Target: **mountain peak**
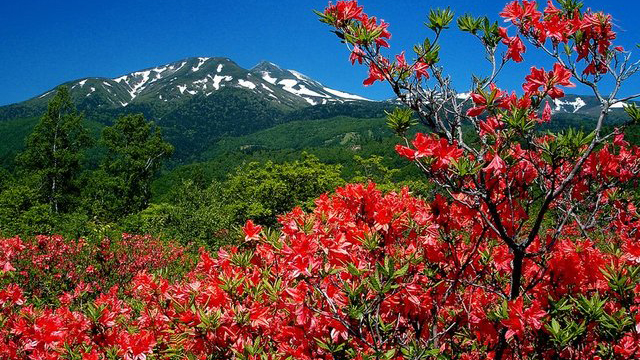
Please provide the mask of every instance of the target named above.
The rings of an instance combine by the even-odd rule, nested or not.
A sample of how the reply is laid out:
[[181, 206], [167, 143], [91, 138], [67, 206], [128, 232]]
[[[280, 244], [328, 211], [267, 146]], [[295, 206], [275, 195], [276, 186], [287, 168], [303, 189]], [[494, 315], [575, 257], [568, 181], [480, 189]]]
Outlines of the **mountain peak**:
[[[162, 104], [162, 108], [170, 109], [197, 96], [207, 97], [227, 86], [249, 92], [255, 96], [294, 109], [313, 105], [368, 100], [359, 96], [328, 88], [319, 82], [294, 70], [287, 70], [272, 62], [264, 60], [248, 70], [241, 67], [229, 58], [223, 57], [191, 57], [165, 64], [136, 71], [114, 78], [85, 78], [65, 83], [70, 89], [72, 96], [80, 108], [119, 109], [134, 104], [143, 105]], [[55, 91], [51, 90], [35, 98], [27, 101], [44, 106]]]
[[282, 71], [283, 69], [281, 68], [276, 64], [266, 60], [263, 60], [249, 70], [252, 72], [267, 71], [271, 72], [272, 71]]

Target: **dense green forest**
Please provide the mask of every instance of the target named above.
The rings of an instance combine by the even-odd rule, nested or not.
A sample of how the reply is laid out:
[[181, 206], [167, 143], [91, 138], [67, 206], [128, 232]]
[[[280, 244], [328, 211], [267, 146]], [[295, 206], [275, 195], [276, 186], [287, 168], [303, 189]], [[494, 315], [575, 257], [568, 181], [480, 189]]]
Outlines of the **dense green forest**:
[[[358, 103], [308, 107], [293, 111], [272, 111], [271, 105], [247, 97], [245, 93], [232, 89], [213, 101], [200, 101], [196, 111], [203, 113], [216, 113], [216, 117], [225, 121], [194, 123], [195, 114], [178, 114], [155, 123], [145, 116], [145, 112], [115, 115], [113, 119], [89, 120], [87, 115], [77, 110], [67, 88], [60, 87], [42, 116], [0, 122], [0, 156], [2, 176], [0, 183], [0, 227], [5, 236], [61, 233], [73, 237], [98, 237], [122, 232], [147, 233], [161, 238], [212, 245], [230, 241], [247, 218], [264, 225], [276, 225], [277, 215], [299, 206], [308, 209], [316, 197], [348, 182], [373, 181], [388, 189], [397, 189], [408, 184], [416, 195], [429, 196], [431, 188], [415, 167], [395, 154], [394, 147], [400, 140], [387, 126], [383, 112], [391, 108], [389, 103]], [[587, 129], [594, 119], [584, 114], [558, 114], [550, 130], [557, 131], [567, 127]], [[640, 131], [634, 127], [629, 129], [628, 138], [635, 143], [640, 143]], [[251, 123], [240, 122], [244, 127], [233, 126], [235, 116], [256, 118]], [[187, 120], [170, 122], [170, 118]]]
[[[177, 135], [197, 137], [208, 129], [221, 129], [211, 124], [204, 124], [201, 130], [177, 131], [189, 123], [162, 127], [139, 114], [120, 115], [109, 122], [88, 121], [84, 114], [76, 109], [66, 87], [60, 87], [42, 116], [0, 123], [0, 134], [5, 141], [1, 146], [3, 175], [0, 184], [0, 227], [5, 235], [61, 234], [76, 237], [99, 237], [118, 232], [147, 233], [160, 237], [212, 245], [232, 238], [240, 225], [248, 218], [265, 225], [274, 225], [278, 215], [298, 206], [309, 209], [313, 198], [348, 182], [374, 181], [395, 189], [418, 175], [414, 168], [393, 154], [393, 147], [397, 140], [387, 128], [383, 117], [367, 118], [333, 115], [349, 112], [356, 116], [378, 115], [388, 107], [330, 106], [295, 113], [304, 120], [289, 119], [276, 126], [267, 118], [254, 122], [255, 129], [234, 129], [236, 133], [252, 133], [241, 136], [225, 136], [219, 141], [199, 144], [197, 162], [176, 161], [175, 143]], [[226, 109], [229, 117], [240, 111], [242, 100]], [[414, 182], [415, 191], [429, 191], [427, 184]], [[263, 116], [257, 112], [250, 115], [259, 119]], [[206, 112], [217, 109], [200, 109]]]

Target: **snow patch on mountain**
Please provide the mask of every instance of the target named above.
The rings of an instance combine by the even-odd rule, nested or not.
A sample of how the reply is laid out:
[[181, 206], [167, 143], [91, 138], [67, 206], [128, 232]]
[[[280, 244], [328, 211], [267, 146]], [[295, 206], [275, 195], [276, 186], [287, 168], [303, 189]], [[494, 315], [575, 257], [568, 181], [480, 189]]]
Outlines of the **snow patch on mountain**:
[[565, 106], [569, 108], [567, 109], [573, 113], [575, 113], [580, 109], [585, 106], [586, 106], [586, 102], [582, 99], [578, 97], [571, 101], [565, 101], [558, 99], [554, 99], [554, 103], [555, 107], [553, 110], [555, 112], [563, 111]]
[[305, 75], [301, 73], [294, 70], [287, 70], [297, 78], [302, 81], [314, 81]]
[[278, 84], [283, 85], [283, 89], [286, 91], [290, 92], [297, 95], [296, 91], [298, 91], [294, 89], [294, 86], [296, 86], [298, 82], [295, 80], [289, 79], [279, 80]]
[[624, 108], [627, 104], [624, 102], [618, 102], [613, 104], [608, 108], [613, 109], [624, 109]]
[[206, 75], [208, 76], [204, 78], [199, 80], [193, 81], [192, 85], [202, 85], [206, 84], [209, 80], [210, 79], [210, 75]]
[[192, 67], [192, 72], [196, 72], [199, 71], [203, 64], [211, 58], [201, 57], [197, 59], [199, 60], [199, 62], [196, 67]]
[[[183, 61], [178, 68], [174, 70], [174, 73], [177, 72], [185, 66], [187, 62], [185, 61]], [[173, 68], [173, 67], [174, 66], [170, 67]]]
[[225, 76], [215, 75], [213, 79], [213, 86], [215, 90], [219, 90], [221, 85], [221, 83], [223, 80], [227, 82], [231, 81], [234, 79], [230, 76]]
[[253, 82], [241, 79], [238, 79], [238, 84], [241, 86], [252, 90], [256, 88], [256, 86]]
[[130, 88], [130, 89], [129, 93], [131, 97], [131, 101], [132, 100], [143, 90], [144, 90], [145, 85], [148, 83], [151, 71], [152, 70], [148, 70], [146, 71], [134, 72], [132, 78], [141, 77], [141, 78], [138, 82], [133, 84], [134, 85], [128, 84]]
[[271, 77], [270, 73], [266, 71], [262, 71], [261, 74], [262, 74], [262, 78], [266, 81], [270, 83], [275, 85], [277, 81], [277, 78]]
[[152, 70], [159, 74], [164, 72], [165, 71], [169, 68], [166, 64], [165, 66], [157, 67]]
[[50, 94], [53, 93], [54, 90], [50, 90], [52, 91], [49, 91], [39, 96], [38, 98], [42, 98], [45, 97]]
[[87, 79], [83, 79], [85, 80], [82, 80], [75, 84], [71, 87], [72, 90], [79, 86], [81, 89], [84, 86], [87, 81]]
[[[278, 84], [283, 85], [283, 89], [295, 95], [302, 96], [307, 95], [305, 96], [324, 97], [328, 97], [325, 95], [323, 95], [306, 88], [306, 86], [298, 83], [298, 81], [290, 79], [279, 80]], [[299, 89], [294, 88], [297, 86]], [[309, 100], [305, 99], [307, 101]]]
[[470, 98], [470, 92], [463, 92], [465, 93], [460, 93], [456, 95], [456, 98], [462, 100], [466, 100]]
[[346, 99], [358, 100], [367, 101], [374, 101], [360, 96], [351, 94], [344, 92], [332, 89], [325, 87], [322, 89], [333, 95]]

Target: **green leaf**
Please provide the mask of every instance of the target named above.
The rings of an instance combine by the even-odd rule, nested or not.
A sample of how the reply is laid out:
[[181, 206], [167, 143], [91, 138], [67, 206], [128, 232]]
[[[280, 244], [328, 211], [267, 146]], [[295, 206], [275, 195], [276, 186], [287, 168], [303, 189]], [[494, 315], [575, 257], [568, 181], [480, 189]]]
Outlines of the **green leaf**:
[[409, 263], [408, 263], [403, 266], [403, 267], [399, 269], [394, 273], [394, 277], [396, 278], [400, 277], [405, 276], [408, 271], [409, 267]]
[[414, 111], [408, 108], [396, 108], [391, 112], [385, 111], [387, 118], [387, 126], [395, 133], [400, 136], [405, 136], [409, 129], [417, 124], [417, 121], [413, 117]]
[[443, 29], [447, 29], [454, 17], [454, 14], [448, 6], [446, 9], [441, 9], [439, 8], [430, 10], [428, 18], [429, 22], [424, 24], [429, 28], [437, 33]]
[[474, 34], [476, 34], [479, 29], [480, 29], [480, 25], [478, 21], [472, 16], [468, 14], [465, 14], [457, 19], [457, 23], [458, 27], [461, 31], [468, 32]]
[[633, 122], [639, 122], [640, 120], [640, 108], [635, 104], [637, 103], [630, 103], [625, 105], [624, 106], [624, 110], [626, 114], [630, 117]]

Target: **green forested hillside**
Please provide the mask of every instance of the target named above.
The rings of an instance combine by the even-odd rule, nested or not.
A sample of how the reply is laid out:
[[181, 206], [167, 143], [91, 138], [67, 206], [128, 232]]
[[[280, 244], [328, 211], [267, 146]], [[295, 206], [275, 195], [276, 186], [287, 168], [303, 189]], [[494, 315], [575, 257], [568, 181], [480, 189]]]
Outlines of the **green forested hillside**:
[[[31, 133], [36, 125], [39, 121], [41, 117], [30, 117], [26, 118], [19, 118], [6, 121], [0, 121], [0, 167], [7, 169], [12, 169], [15, 164], [15, 158], [18, 153], [24, 149], [27, 136]], [[83, 121], [93, 138], [97, 139], [104, 125], [98, 122], [90, 120]], [[96, 159], [102, 150], [98, 147], [94, 147], [89, 150], [85, 160], [88, 166], [91, 167], [95, 164]]]
[[31, 132], [39, 120], [36, 116], [29, 118], [20, 118], [2, 122], [0, 122], [0, 144], [0, 163], [2, 167], [8, 169], [13, 168], [16, 156], [24, 147], [26, 138]]
[[374, 155], [383, 156], [382, 165], [399, 171], [393, 174], [393, 180], [397, 181], [410, 179], [418, 174], [415, 168], [395, 154], [394, 147], [400, 139], [394, 136], [387, 126], [384, 118], [361, 119], [352, 117], [341, 116], [335, 118], [319, 120], [293, 121], [245, 136], [224, 138], [201, 154], [200, 161], [176, 168], [163, 174], [154, 184], [155, 194], [158, 199], [163, 198], [169, 189], [186, 179], [196, 179], [201, 182], [208, 182], [214, 180], [222, 180], [240, 164], [255, 161], [263, 162], [271, 160], [280, 163], [302, 159], [304, 153], [312, 154], [320, 159], [322, 163], [343, 165], [341, 170], [342, 178], [351, 179], [364, 173], [366, 166], [359, 163], [356, 156], [367, 159]]
[[[296, 206], [310, 206], [309, 200], [344, 183], [373, 181], [388, 189], [396, 189], [408, 183], [416, 194], [432, 196], [432, 189], [415, 167], [395, 153], [394, 146], [402, 141], [386, 125], [385, 112], [398, 105], [393, 102], [356, 101], [341, 103], [337, 102], [296, 108], [258, 96], [247, 89], [229, 86], [207, 95], [198, 94], [173, 102], [144, 100], [122, 107], [104, 108], [97, 103], [100, 92], [80, 101], [79, 112], [84, 114], [82, 122], [93, 141], [88, 141], [77, 156], [79, 163], [68, 186], [74, 191], [63, 211], [52, 213], [50, 198], [39, 184], [47, 175], [16, 163], [17, 156], [24, 153], [26, 140], [44, 117], [37, 116], [8, 119], [1, 116], [21, 114], [20, 106], [0, 107], [0, 163], [3, 179], [0, 183], [0, 231], [13, 234], [66, 233], [73, 228], [73, 236], [103, 236], [104, 232], [146, 233], [180, 240], [214, 244], [226, 241], [244, 219], [250, 218], [265, 224], [275, 224], [276, 215]], [[556, 112], [552, 122], [541, 130], [560, 131], [567, 128], [591, 129], [596, 121], [590, 112]], [[621, 110], [610, 113], [608, 131], [622, 123]], [[629, 141], [640, 144], [640, 130], [632, 128], [627, 132]], [[77, 105], [72, 90], [67, 100]], [[425, 131], [422, 126], [415, 126], [410, 132]], [[34, 110], [23, 104], [23, 113]], [[85, 87], [95, 83], [87, 80]]]

